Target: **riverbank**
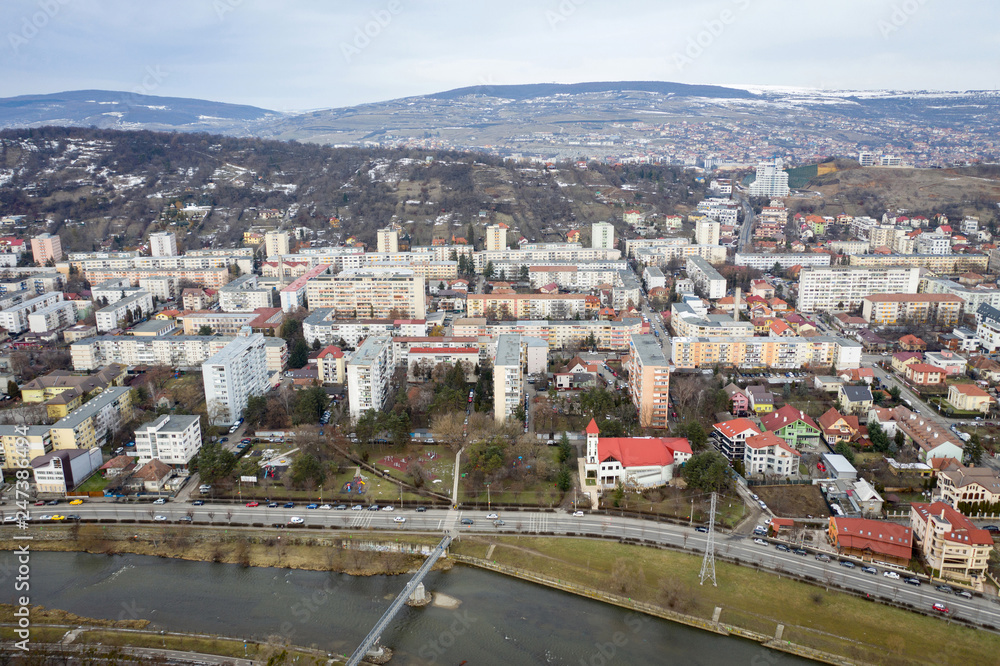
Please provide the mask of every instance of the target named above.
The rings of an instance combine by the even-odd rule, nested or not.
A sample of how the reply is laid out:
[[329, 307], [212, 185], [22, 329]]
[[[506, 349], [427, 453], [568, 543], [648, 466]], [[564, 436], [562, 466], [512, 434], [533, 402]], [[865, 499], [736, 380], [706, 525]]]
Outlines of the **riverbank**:
[[[780, 648], [829, 663], [935, 664], [991, 662], [1000, 647], [1000, 636], [865, 600], [858, 597], [743, 566], [717, 562], [718, 587], [699, 585], [700, 556], [610, 541], [571, 538], [463, 536], [451, 546], [452, 557], [443, 562], [462, 560], [603, 602], [612, 603], [714, 632], [741, 635], [774, 648], [776, 634], [785, 645]], [[306, 532], [283, 532], [280, 547], [276, 531], [187, 527], [180, 541], [177, 535], [154, 527], [82, 525], [52, 527], [37, 534], [33, 549], [103, 553], [130, 553], [257, 566], [343, 571], [360, 575], [399, 574], [416, 568], [421, 556], [350, 549], [365, 543], [434, 545], [437, 535], [339, 533], [335, 536]]]

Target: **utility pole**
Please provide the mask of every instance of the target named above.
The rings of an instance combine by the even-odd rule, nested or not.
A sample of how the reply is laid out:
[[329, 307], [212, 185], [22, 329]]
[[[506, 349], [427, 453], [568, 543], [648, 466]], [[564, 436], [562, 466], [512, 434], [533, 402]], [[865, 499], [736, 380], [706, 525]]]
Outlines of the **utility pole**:
[[703, 585], [707, 577], [711, 579], [713, 586], [717, 586], [714, 554], [715, 544], [714, 523], [716, 511], [717, 495], [714, 491], [711, 496], [711, 501], [710, 518], [706, 543], [706, 549], [700, 574], [700, 584]]
[[488, 496], [488, 511], [491, 510], [491, 501], [490, 488], [490, 484], [486, 484]]

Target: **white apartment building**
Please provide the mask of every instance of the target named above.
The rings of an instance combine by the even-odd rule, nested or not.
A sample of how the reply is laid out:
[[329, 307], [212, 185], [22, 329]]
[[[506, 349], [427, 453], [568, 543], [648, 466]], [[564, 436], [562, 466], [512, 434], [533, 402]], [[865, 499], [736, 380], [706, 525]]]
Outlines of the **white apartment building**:
[[994, 352], [1000, 349], [1000, 310], [988, 304], [982, 303], [976, 311], [976, 320], [977, 324], [976, 335], [979, 339], [983, 349], [989, 352]]
[[399, 234], [397, 230], [392, 228], [386, 228], [377, 230], [377, 253], [395, 253], [399, 252]]
[[224, 312], [252, 312], [260, 308], [271, 308], [273, 301], [273, 290], [259, 286], [259, 277], [255, 274], [250, 274], [240, 277], [230, 282], [220, 289], [218, 293], [220, 309]]
[[605, 249], [609, 250], [614, 248], [614, 226], [607, 222], [594, 222], [591, 227], [591, 247], [594, 249]]
[[217, 353], [206, 360], [202, 365], [203, 380], [210, 421], [216, 425], [232, 423], [241, 418], [246, 407], [249, 397], [263, 395], [270, 388], [266, 362], [265, 337], [258, 333], [245, 336], [238, 336]]
[[632, 401], [637, 410], [640, 426], [646, 428], [668, 428], [669, 402], [670, 368], [659, 342], [653, 335], [630, 335], [629, 358], [626, 367], [629, 379], [629, 390]]
[[164, 231], [151, 233], [149, 237], [150, 254], [155, 257], [170, 256], [176, 256], [178, 253], [178, 249], [176, 237], [175, 233]]
[[656, 288], [666, 288], [666, 279], [662, 269], [655, 267], [648, 267], [643, 270], [642, 276], [647, 292]]
[[700, 202], [696, 208], [697, 212], [712, 220], [725, 224], [736, 224], [738, 220], [738, 214], [740, 207], [738, 203], [728, 198], [709, 198]]
[[472, 257], [475, 269], [481, 272], [487, 264], [492, 263], [495, 270], [499, 270], [498, 266], [503, 263], [519, 267], [523, 265], [545, 265], [563, 262], [577, 263], [603, 261], [617, 261], [622, 257], [619, 249], [606, 249], [584, 248], [577, 243], [554, 243], [536, 247], [525, 246], [524, 249], [475, 252]]
[[51, 292], [23, 301], [19, 305], [0, 311], [0, 326], [13, 334], [21, 333], [29, 329], [29, 322], [28, 318], [30, 314], [64, 301], [63, 293], [59, 292]]
[[554, 266], [532, 266], [528, 268], [529, 281], [533, 289], [538, 289], [550, 284], [556, 284], [558, 287], [575, 291], [588, 291], [600, 284], [614, 284], [618, 270], [627, 270], [625, 262], [621, 262], [622, 268], [592, 268], [586, 265], [566, 264]]
[[276, 230], [266, 232], [264, 236], [265, 258], [270, 258], [275, 256], [286, 255], [290, 253], [290, 244], [288, 232]]
[[508, 250], [507, 241], [507, 225], [501, 223], [487, 226], [486, 231], [485, 247], [487, 252], [499, 252]]
[[922, 233], [916, 239], [916, 254], [927, 254], [940, 255], [951, 254], [951, 236], [936, 232], [930, 233]]
[[755, 180], [749, 186], [749, 196], [786, 197], [791, 192], [788, 183], [788, 174], [782, 169], [782, 162], [779, 157], [772, 161], [760, 162], [757, 167]]
[[325, 275], [310, 280], [306, 287], [306, 296], [310, 309], [333, 308], [339, 318], [352, 319], [361, 317], [376, 318], [394, 317], [416, 319], [422, 319], [426, 316], [425, 293], [425, 279], [411, 270], [392, 270], [361, 269], [345, 271], [333, 276]]
[[496, 356], [494, 363], [494, 417], [497, 422], [502, 422], [510, 418], [522, 403], [523, 397], [522, 358], [522, 347], [519, 335], [503, 334], [498, 337], [497, 343]]
[[769, 272], [776, 264], [782, 269], [798, 265], [805, 267], [810, 266], [829, 266], [831, 262], [831, 255], [823, 253], [741, 253], [737, 252], [734, 259], [735, 265], [747, 267]]
[[152, 297], [161, 301], [169, 301], [179, 297], [179, 279], [174, 276], [148, 276], [139, 279], [139, 288], [143, 291], [148, 292]]
[[917, 293], [920, 283], [920, 268], [914, 267], [808, 267], [800, 271], [797, 307], [799, 311], [804, 312], [848, 310], [860, 305], [865, 298], [873, 294]]
[[76, 304], [71, 301], [62, 301], [28, 314], [28, 320], [29, 330], [34, 333], [42, 333], [56, 330], [73, 325], [76, 321]]
[[711, 264], [701, 257], [688, 257], [686, 264], [687, 275], [694, 283], [696, 288], [710, 300], [717, 300], [722, 298], [726, 295], [727, 285], [725, 278]]
[[704, 219], [696, 221], [695, 234], [695, 244], [700, 245], [719, 245], [720, 233], [721, 225], [719, 221], [712, 219]]
[[684, 237], [673, 237], [669, 238], [644, 238], [624, 239], [626, 257], [635, 257], [636, 251], [640, 249], [647, 249], [690, 244], [689, 239]]
[[745, 438], [744, 461], [744, 467], [747, 475], [775, 475], [781, 477], [786, 477], [793, 473], [798, 471], [798, 465], [801, 454], [773, 432], [767, 432]]
[[156, 459], [175, 467], [186, 467], [202, 446], [200, 419], [197, 415], [162, 415], [154, 420], [143, 425], [135, 430], [135, 442], [139, 465], [144, 464]]
[[95, 315], [98, 331], [105, 332], [118, 328], [120, 324], [128, 321], [128, 314], [131, 313], [132, 320], [137, 321], [152, 312], [153, 308], [152, 296], [148, 292], [140, 291], [130, 296], [117, 301], [97, 311]]
[[[236, 336], [198, 336], [194, 335], [140, 336], [104, 336], [89, 337], [75, 342], [69, 348], [74, 369], [78, 371], [91, 371], [115, 363], [129, 366], [136, 365], [162, 365], [174, 368], [199, 366], [234, 340]], [[282, 338], [265, 338], [267, 353], [267, 373], [281, 372], [287, 360], [287, 344]]]
[[677, 259], [683, 260], [689, 257], [696, 256], [700, 257], [711, 263], [717, 264], [725, 262], [727, 253], [727, 247], [719, 245], [709, 245], [684, 244], [680, 245], [659, 246], [648, 248], [637, 248], [634, 255], [637, 261], [646, 266], [666, 267], [672, 260]]
[[388, 397], [390, 380], [394, 367], [392, 363], [392, 345], [390, 336], [378, 335], [368, 337], [352, 355], [346, 366], [347, 372], [348, 396], [351, 421], [355, 422], [366, 412], [370, 410], [381, 411], [385, 405]]

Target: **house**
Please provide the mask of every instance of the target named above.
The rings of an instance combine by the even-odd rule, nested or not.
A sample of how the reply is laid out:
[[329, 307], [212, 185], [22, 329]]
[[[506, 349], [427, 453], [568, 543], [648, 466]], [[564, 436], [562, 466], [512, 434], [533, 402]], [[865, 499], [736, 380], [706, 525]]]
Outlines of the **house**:
[[951, 463], [947, 469], [941, 469], [937, 475], [937, 483], [934, 493], [934, 500], [944, 502], [964, 513], [978, 513], [978, 507], [991, 505], [1000, 501], [1000, 474], [988, 467], [968, 467], [950, 459], [946, 459]]
[[977, 411], [986, 414], [989, 410], [993, 399], [988, 392], [973, 384], [951, 384], [948, 389], [947, 400], [956, 410], [963, 411]]
[[918, 351], [911, 351], [907, 352], [897, 352], [892, 355], [891, 367], [896, 372], [900, 374], [905, 374], [906, 368], [909, 364], [923, 361], [923, 353]]
[[101, 466], [102, 458], [100, 449], [96, 447], [87, 449], [56, 450], [31, 460], [31, 466], [38, 494], [64, 494], [78, 486], [95, 472]]
[[848, 414], [866, 414], [873, 404], [873, 397], [870, 388], [866, 386], [845, 385], [840, 386], [838, 394], [838, 399], [844, 412]]
[[747, 388], [750, 406], [753, 411], [758, 414], [773, 412], [774, 406], [774, 397], [764, 386], [758, 385], [754, 385]]
[[814, 387], [825, 392], [839, 393], [839, 389], [845, 382], [840, 377], [830, 376], [816, 376], [814, 379]]
[[790, 446], [782, 439], [772, 432], [766, 432], [761, 434], [748, 437], [745, 442], [744, 469], [748, 475], [775, 475], [785, 477], [798, 472], [798, 462], [801, 454]]
[[908, 352], [919, 351], [926, 351], [928, 344], [921, 339], [912, 334], [908, 334], [899, 339], [899, 344], [901, 349]]
[[136, 467], [136, 463], [134, 457], [125, 455], [119, 455], [110, 459], [99, 468], [104, 478], [109, 479], [130, 474]]
[[556, 373], [552, 376], [556, 390], [586, 390], [591, 388], [595, 388], [597, 384], [595, 374], [586, 372], [578, 373]]
[[743, 460], [745, 455], [745, 441], [747, 437], [758, 435], [762, 433], [761, 429], [753, 422], [745, 418], [739, 418], [714, 424], [710, 437], [716, 449], [726, 456], [730, 461]]
[[856, 480], [848, 491], [849, 498], [862, 514], [869, 516], [881, 514], [883, 505], [883, 499], [871, 484], [863, 478]]
[[866, 352], [877, 352], [886, 351], [892, 348], [893, 343], [879, 336], [868, 329], [856, 331], [856, 336], [859, 342], [861, 342]]
[[827, 476], [832, 479], [838, 480], [853, 481], [857, 479], [857, 470], [843, 455], [832, 453], [825, 453], [821, 456], [827, 471]]
[[916, 385], [923, 386], [931, 386], [941, 384], [944, 380], [944, 372], [941, 368], [921, 362], [908, 364], [905, 371], [906, 378]]
[[965, 371], [966, 365], [965, 359], [954, 352], [949, 350], [945, 350], [934, 352], [924, 352], [924, 362], [928, 364], [942, 369], [946, 377], [963, 375]]
[[920, 461], [930, 464], [934, 459], [945, 458], [951, 458], [957, 461], [961, 461], [963, 457], [963, 445], [960, 439], [950, 431], [939, 425], [934, 421], [917, 414], [902, 406], [898, 406], [892, 409], [895, 413], [896, 428], [903, 432], [907, 442], [915, 446]]
[[821, 436], [821, 431], [813, 419], [792, 405], [786, 405], [771, 413], [761, 416], [761, 424], [766, 431], [772, 432], [779, 436], [789, 445], [797, 449], [818, 444]]
[[851, 415], [843, 415], [836, 410], [832, 408], [819, 417], [818, 422], [826, 442], [832, 449], [837, 443], [850, 441], [861, 431], [857, 416]]
[[933, 574], [941, 578], [977, 585], [985, 574], [990, 553], [994, 547], [991, 534], [984, 529], [979, 529], [957, 510], [942, 502], [928, 503], [911, 503], [910, 523], [916, 548]]
[[650, 488], [665, 485], [673, 479], [676, 472], [692, 455], [690, 443], [684, 438], [634, 437], [612, 438], [600, 438], [596, 421], [592, 419], [586, 429], [586, 447], [585, 470], [588, 478], [596, 478], [598, 489], [602, 491], [613, 489], [619, 483], [645, 488]]
[[840, 374], [840, 378], [844, 380], [845, 383], [854, 383], [863, 382], [870, 386], [874, 380], [875, 377], [873, 369], [869, 368], [855, 368], [846, 370]]
[[748, 395], [744, 391], [734, 384], [730, 382], [724, 389], [729, 399], [731, 405], [730, 412], [735, 416], [742, 416], [749, 415], [750, 411], [750, 404]]
[[331, 345], [320, 351], [316, 359], [317, 379], [320, 383], [327, 384], [342, 384], [346, 383], [346, 366], [347, 358], [339, 346]]
[[174, 475], [174, 469], [158, 459], [153, 459], [135, 471], [125, 484], [130, 490], [137, 492], [159, 493], [165, 490], [168, 482]]
[[831, 516], [829, 520], [828, 537], [830, 542], [841, 554], [856, 557], [864, 561], [872, 561], [885, 562], [904, 567], [908, 565], [912, 556], [913, 534], [909, 526], [865, 518], [854, 518]]
[[972, 356], [968, 361], [968, 366], [976, 377], [994, 384], [1000, 382], [1000, 363], [984, 355]]

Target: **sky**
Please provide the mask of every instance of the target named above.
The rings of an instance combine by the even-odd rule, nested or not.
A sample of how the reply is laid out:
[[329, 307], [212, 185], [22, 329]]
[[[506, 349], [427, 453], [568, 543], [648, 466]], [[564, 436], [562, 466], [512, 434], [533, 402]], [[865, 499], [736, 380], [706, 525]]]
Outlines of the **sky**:
[[631, 0], [421, 0], [3, 0], [0, 11], [0, 97], [89, 89], [100, 89], [248, 104], [278, 111], [296, 111], [354, 105], [475, 85], [629, 80], [836, 89], [982, 90], [1000, 88], [1000, 29], [994, 0]]

